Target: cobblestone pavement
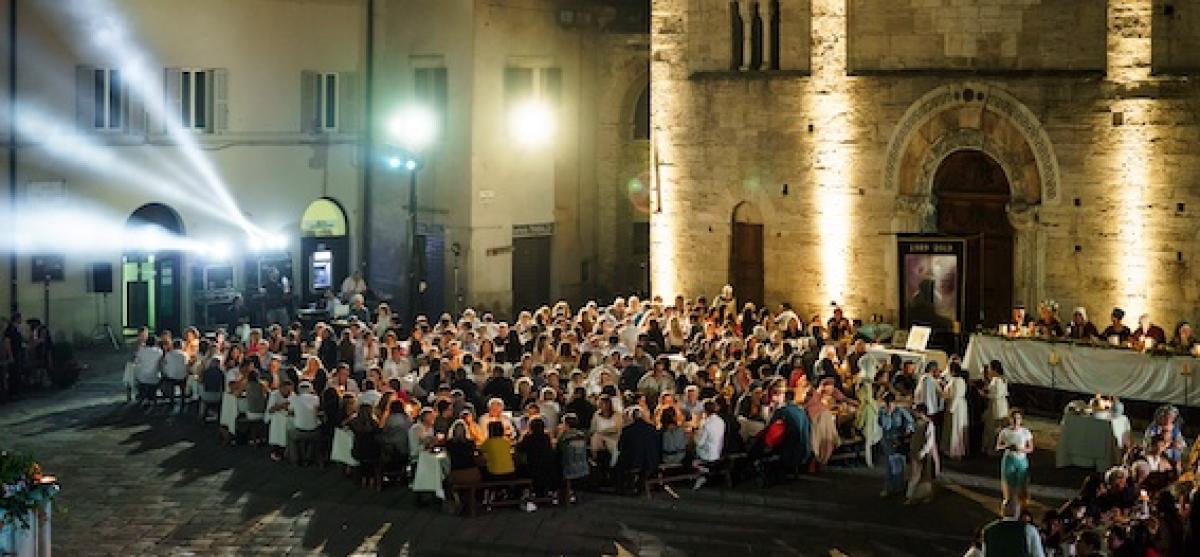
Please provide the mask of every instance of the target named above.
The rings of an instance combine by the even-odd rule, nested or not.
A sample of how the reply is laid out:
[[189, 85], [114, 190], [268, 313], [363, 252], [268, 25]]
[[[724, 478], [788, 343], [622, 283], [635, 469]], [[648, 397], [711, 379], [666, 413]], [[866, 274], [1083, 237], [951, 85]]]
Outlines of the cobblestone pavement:
[[[421, 508], [403, 486], [378, 491], [359, 489], [337, 469], [299, 468], [269, 461], [265, 449], [218, 446], [213, 425], [203, 426], [193, 414], [176, 415], [164, 410], [148, 411], [128, 406], [119, 390], [120, 355], [86, 353], [90, 366], [81, 383], [68, 391], [49, 391], [0, 407], [0, 446], [32, 451], [62, 481], [63, 491], [54, 518], [54, 546], [59, 555], [277, 554], [488, 555], [595, 555], [628, 552], [640, 555], [828, 555], [833, 548], [850, 555], [961, 555], [974, 529], [991, 518], [997, 505], [996, 462], [983, 459], [950, 466], [944, 487], [932, 504], [904, 508], [897, 499], [879, 500], [880, 472], [864, 469], [840, 470], [763, 490], [749, 482], [730, 488], [678, 489], [679, 500], [659, 492], [652, 500], [583, 493], [578, 504], [540, 509], [532, 514], [503, 509], [472, 519], [446, 515], [434, 506]], [[1053, 453], [1040, 443], [1033, 467], [1035, 498], [1050, 505], [1066, 497], [1086, 471], [1053, 469]]]

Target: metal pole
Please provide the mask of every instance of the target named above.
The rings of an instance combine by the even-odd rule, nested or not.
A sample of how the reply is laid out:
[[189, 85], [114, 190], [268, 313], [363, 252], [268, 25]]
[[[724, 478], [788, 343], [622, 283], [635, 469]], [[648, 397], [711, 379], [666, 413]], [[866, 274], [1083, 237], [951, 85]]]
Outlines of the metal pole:
[[364, 277], [368, 279], [368, 284], [376, 284], [374, 277], [370, 276], [371, 228], [371, 211], [373, 206], [371, 196], [374, 161], [373, 83], [374, 39], [374, 20], [375, 4], [374, 0], [367, 0], [366, 9], [365, 63], [364, 122], [365, 143], [363, 147], [363, 186], [361, 220], [361, 236], [360, 244], [362, 252], [359, 258], [359, 268], [364, 271]]
[[409, 244], [408, 287], [409, 324], [415, 323], [417, 312], [417, 301], [418, 297], [417, 286], [418, 277], [417, 268], [418, 258], [416, 237], [417, 233], [417, 176], [418, 168], [414, 167], [410, 172], [409, 205], [410, 226], [408, 238]]
[[[9, 203], [10, 217], [15, 219], [17, 206], [17, 140], [15, 128], [17, 90], [17, 40], [16, 36], [17, 28], [17, 6], [18, 0], [9, 0], [9, 52], [8, 85], [8, 158]], [[11, 313], [19, 312], [18, 289], [18, 262], [16, 250], [10, 250], [8, 260], [10, 308]], [[15, 227], [12, 233], [16, 234]]]

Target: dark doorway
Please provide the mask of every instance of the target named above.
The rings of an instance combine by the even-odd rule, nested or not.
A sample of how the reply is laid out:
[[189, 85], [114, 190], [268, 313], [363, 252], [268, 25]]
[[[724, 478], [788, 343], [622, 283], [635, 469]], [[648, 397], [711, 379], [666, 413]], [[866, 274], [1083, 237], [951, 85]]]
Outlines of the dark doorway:
[[182, 253], [178, 251], [156, 250], [151, 239], [155, 235], [183, 236], [185, 232], [180, 218], [174, 210], [163, 204], [153, 203], [144, 205], [133, 212], [126, 224], [135, 238], [142, 239], [149, 249], [126, 252], [123, 257], [124, 324], [127, 333], [136, 332], [137, 328], [144, 326], [159, 332], [169, 330], [176, 334], [182, 333]]
[[762, 307], [764, 302], [764, 228], [761, 218], [754, 207], [747, 203], [741, 203], [735, 209], [733, 217], [733, 229], [730, 262], [730, 283], [733, 287], [736, 299], [743, 303], [752, 302], [758, 307]]
[[1013, 229], [1008, 219], [1006, 206], [1010, 200], [1010, 189], [1006, 175], [998, 163], [982, 151], [967, 150], [953, 153], [944, 159], [935, 174], [933, 190], [937, 198], [937, 232], [968, 237], [965, 276], [965, 310], [964, 331], [974, 330], [977, 325], [992, 327], [1009, 319], [1013, 303]]
[[513, 238], [512, 268], [513, 316], [524, 310], [532, 311], [549, 302], [550, 293], [551, 258], [552, 236], [547, 236]]
[[438, 317], [445, 309], [445, 241], [444, 230], [440, 227], [424, 227], [417, 236], [417, 252], [420, 258], [418, 264], [417, 275], [424, 284], [424, 289], [418, 297], [416, 312], [425, 314], [432, 320]]

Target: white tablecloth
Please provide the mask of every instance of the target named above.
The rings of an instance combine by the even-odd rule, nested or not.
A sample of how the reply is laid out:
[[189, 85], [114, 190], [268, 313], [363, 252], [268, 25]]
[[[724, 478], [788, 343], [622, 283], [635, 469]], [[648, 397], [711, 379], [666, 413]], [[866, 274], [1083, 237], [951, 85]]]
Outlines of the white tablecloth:
[[1127, 415], [1108, 419], [1085, 415], [1080, 415], [1066, 410], [1061, 421], [1061, 437], [1056, 448], [1056, 463], [1057, 467], [1075, 466], [1093, 468], [1098, 471], [1105, 471], [1110, 467], [1120, 463], [1124, 448], [1130, 443], [1131, 424]]
[[352, 455], [354, 440], [353, 434], [349, 429], [340, 427], [335, 429], [332, 441], [331, 460], [349, 466], [356, 467], [360, 464]]
[[292, 419], [288, 412], [284, 411], [269, 413], [269, 426], [268, 441], [271, 446], [283, 447], [286, 448], [287, 444], [288, 431], [291, 427]]
[[51, 529], [52, 503], [45, 503], [45, 513], [39, 513], [30, 511], [26, 518], [31, 527], [23, 528], [17, 518], [8, 516], [0, 512], [0, 555], [14, 555], [20, 557], [49, 557], [51, 553]]
[[222, 397], [219, 422], [223, 426], [231, 433], [236, 431], [236, 421], [240, 412], [239, 405], [239, 397], [228, 393], [223, 393]]
[[419, 453], [413, 481], [409, 489], [414, 492], [432, 492], [440, 499], [445, 499], [444, 482], [449, 473], [450, 465], [448, 457], [445, 452], [435, 453], [428, 450], [423, 450]]
[[[1190, 356], [1154, 357], [1134, 351], [1031, 340], [1015, 340], [983, 335], [972, 335], [963, 361], [976, 378], [988, 361], [999, 360], [1003, 365], [1009, 383], [1033, 385], [1086, 394], [1113, 394], [1123, 398], [1191, 406], [1200, 405], [1200, 397], [1191, 381], [1180, 373], [1186, 368], [1200, 372], [1200, 360]], [[1049, 364], [1051, 352], [1056, 353], [1061, 362], [1057, 367]]]

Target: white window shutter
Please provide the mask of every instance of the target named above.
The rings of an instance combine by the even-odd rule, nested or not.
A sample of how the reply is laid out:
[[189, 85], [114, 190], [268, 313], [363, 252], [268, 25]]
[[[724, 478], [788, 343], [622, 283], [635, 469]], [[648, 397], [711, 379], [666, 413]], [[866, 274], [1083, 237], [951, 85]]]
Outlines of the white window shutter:
[[211, 97], [212, 101], [212, 111], [210, 115], [210, 130], [216, 133], [223, 133], [229, 130], [229, 109], [228, 105], [229, 87], [229, 75], [227, 69], [213, 69], [209, 81], [212, 85]]
[[314, 133], [319, 127], [317, 119], [318, 101], [317, 93], [318, 81], [317, 73], [313, 71], [302, 71], [300, 83], [301, 89], [301, 107], [300, 128], [302, 133]]
[[180, 122], [182, 110], [181, 87], [182, 73], [180, 68], [166, 68], [164, 74], [164, 100], [162, 108], [159, 112], [158, 119], [154, 128], [157, 133], [163, 134], [167, 133], [167, 123], [172, 122], [176, 123]]
[[80, 130], [89, 130], [94, 129], [95, 109], [95, 66], [79, 65], [77, 69], [76, 78], [77, 85], [76, 96], [76, 107], [77, 125]]
[[357, 76], [355, 72], [339, 72], [338, 77], [337, 105], [338, 117], [338, 131], [345, 133], [356, 133], [359, 129], [359, 115], [358, 111], [361, 104], [358, 98], [358, 87]]
[[125, 119], [124, 125], [127, 134], [135, 136], [143, 136], [146, 130], [146, 112], [144, 103], [131, 98], [127, 87], [122, 90], [122, 113]]

